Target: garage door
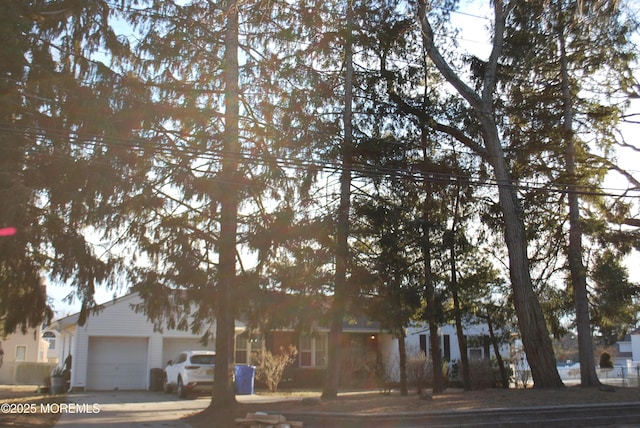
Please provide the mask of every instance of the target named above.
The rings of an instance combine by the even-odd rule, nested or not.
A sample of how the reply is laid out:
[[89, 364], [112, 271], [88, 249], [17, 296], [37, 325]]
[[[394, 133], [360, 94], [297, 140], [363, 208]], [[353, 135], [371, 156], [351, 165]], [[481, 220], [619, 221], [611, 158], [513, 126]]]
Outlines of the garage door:
[[93, 337], [89, 338], [89, 349], [87, 379], [87, 390], [129, 390], [146, 389], [148, 376], [147, 363], [147, 338], [114, 338]]
[[181, 352], [189, 350], [214, 350], [215, 346], [212, 339], [205, 348], [200, 342], [199, 339], [185, 338], [163, 338], [163, 364], [167, 364], [167, 361], [172, 360]]

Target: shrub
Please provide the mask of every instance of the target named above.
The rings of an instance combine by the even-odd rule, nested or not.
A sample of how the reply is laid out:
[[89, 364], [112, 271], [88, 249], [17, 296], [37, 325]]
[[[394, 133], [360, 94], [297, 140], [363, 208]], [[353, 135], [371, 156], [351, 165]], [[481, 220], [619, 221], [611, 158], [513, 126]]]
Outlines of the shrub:
[[409, 350], [407, 353], [407, 361], [406, 365], [407, 373], [407, 380], [409, 384], [415, 384], [418, 394], [422, 393], [422, 388], [426, 386], [426, 384], [430, 382], [432, 378], [432, 369], [431, 362], [425, 353], [418, 350]]
[[469, 362], [471, 382], [472, 389], [477, 390], [500, 387], [500, 374], [496, 359], [489, 360], [481, 359], [479, 360], [473, 360]]
[[288, 348], [280, 347], [280, 352], [274, 355], [269, 351], [265, 350], [254, 353], [253, 360], [256, 366], [256, 378], [266, 384], [270, 392], [276, 392], [283, 375], [285, 368], [294, 362], [298, 352], [292, 344]]
[[603, 352], [600, 356], [600, 360], [599, 364], [600, 368], [614, 368], [613, 364], [612, 359], [610, 354], [606, 352]]
[[357, 343], [356, 343], [343, 350], [340, 367], [340, 385], [346, 387], [364, 387], [369, 388], [380, 384], [383, 373], [383, 368], [376, 353]]
[[285, 388], [321, 388], [323, 384], [325, 369], [317, 367], [298, 367], [290, 366], [285, 369], [279, 388], [280, 389]]

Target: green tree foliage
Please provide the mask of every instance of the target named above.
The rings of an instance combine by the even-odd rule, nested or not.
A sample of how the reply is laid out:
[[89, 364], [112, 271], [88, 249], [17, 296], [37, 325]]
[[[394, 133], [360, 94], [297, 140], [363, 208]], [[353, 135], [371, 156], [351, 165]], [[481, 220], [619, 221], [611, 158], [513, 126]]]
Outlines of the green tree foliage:
[[637, 325], [640, 308], [640, 302], [637, 298], [640, 288], [638, 284], [629, 281], [627, 270], [623, 266], [619, 257], [611, 252], [604, 252], [596, 261], [591, 273], [592, 280], [593, 308], [594, 315], [593, 320], [598, 332], [604, 340], [605, 344], [610, 345], [620, 339]]
[[604, 352], [600, 355], [600, 359], [599, 366], [601, 368], [607, 368], [611, 369], [615, 366], [613, 366], [613, 362], [609, 353], [605, 352]]
[[[415, 306], [418, 283], [431, 328], [436, 331], [449, 296], [459, 312], [467, 311], [471, 302], [495, 303], [492, 279], [475, 277], [474, 253], [466, 241], [473, 233], [484, 233], [480, 246], [492, 247], [497, 260], [508, 258], [512, 293], [501, 290], [504, 306], [515, 306], [536, 386], [558, 386], [546, 324], [556, 333], [568, 306], [555, 285], [567, 254], [566, 195], [580, 193], [580, 226], [598, 258], [592, 273], [594, 320], [603, 334], [612, 338], [633, 322], [620, 309], [635, 288], [613, 262], [636, 244], [636, 236], [608, 227], [608, 222], [628, 222], [633, 203], [608, 200], [597, 191], [607, 170], [616, 168], [609, 156], [625, 105], [614, 97], [634, 90], [628, 66], [635, 55], [627, 40], [631, 26], [621, 25], [618, 2], [494, 2], [492, 54], [487, 58], [458, 58], [447, 27], [455, 2], [446, 1], [429, 11], [426, 2], [209, 2], [205, 1], [41, 2], [18, 0], [1, 5], [3, 44], [0, 48], [0, 227], [16, 227], [16, 235], [0, 238], [0, 315], [6, 330], [37, 325], [47, 309], [38, 280], [44, 271], [54, 280], [74, 284], [87, 314], [97, 285], [131, 281], [146, 303], [139, 308], [161, 326], [201, 331], [217, 317], [220, 385], [218, 406], [233, 401], [229, 372], [235, 317], [265, 329], [296, 323], [301, 329], [331, 318], [336, 339], [349, 306], [356, 306], [361, 288], [392, 297], [374, 312], [400, 333]], [[336, 395], [339, 364], [331, 364], [324, 396]], [[336, 311], [326, 318], [326, 295], [333, 294]], [[575, 171], [566, 165], [571, 142], [576, 163]], [[339, 361], [338, 339], [333, 341], [331, 361]], [[354, 216], [350, 206], [354, 196], [361, 213]], [[558, 54], [560, 38], [565, 41], [566, 55]], [[563, 57], [567, 60], [564, 77], [558, 68]], [[288, 310], [274, 311], [272, 306], [286, 303]], [[605, 249], [618, 248], [610, 262]], [[479, 215], [485, 224], [472, 227]]]
[[[617, 139], [615, 129], [627, 101], [626, 94], [634, 81], [630, 67], [635, 55], [630, 43], [633, 24], [626, 19], [618, 3], [595, 1], [570, 2], [558, 1], [544, 4], [518, 3], [513, 9], [503, 71], [505, 83], [513, 99], [513, 107], [507, 107], [513, 125], [505, 124], [511, 135], [511, 140], [516, 147], [521, 178], [546, 181], [555, 186], [566, 186], [566, 198], [556, 199], [565, 207], [548, 211], [556, 203], [549, 198], [543, 206], [533, 199], [531, 205], [537, 213], [545, 211], [549, 214], [531, 216], [531, 231], [537, 230], [536, 219], [546, 219], [548, 226], [541, 235], [551, 238], [545, 242], [538, 239], [537, 248], [564, 248], [569, 272], [581, 355], [581, 378], [584, 385], [598, 384], [593, 357], [583, 245], [584, 225], [580, 210], [598, 207], [597, 199], [605, 196], [589, 189], [601, 188], [605, 173], [609, 168], [608, 154]], [[568, 229], [564, 227], [565, 212], [569, 220]], [[527, 69], [531, 72], [524, 78], [521, 69]], [[556, 240], [567, 241], [561, 247]], [[553, 198], [553, 192], [547, 192], [548, 197]], [[557, 251], [547, 251], [555, 257]], [[554, 261], [546, 257], [545, 264]], [[532, 14], [540, 18], [531, 20]]]
[[415, 221], [411, 216], [412, 211], [403, 205], [397, 196], [403, 194], [399, 192], [394, 196], [390, 195], [388, 199], [371, 200], [360, 200], [355, 203], [354, 213], [359, 220], [354, 231], [361, 241], [355, 246], [358, 250], [360, 262], [365, 265], [374, 280], [369, 282], [371, 296], [366, 301], [370, 319], [380, 322], [382, 328], [391, 332], [398, 340], [400, 382], [402, 395], [406, 395], [408, 390], [407, 381], [407, 360], [405, 344], [405, 331], [421, 305], [421, 285], [415, 269], [416, 257], [416, 245], [413, 232]]
[[[290, 31], [277, 21], [288, 19], [289, 5], [272, 3], [266, 10], [250, 4], [194, 2], [190, 4], [167, 7], [162, 16], [148, 15], [141, 22], [139, 14], [131, 14], [131, 21], [144, 34], [137, 49], [137, 72], [153, 87], [152, 108], [160, 113], [146, 137], [167, 151], [156, 159], [155, 176], [142, 197], [153, 203], [142, 203], [147, 209], [136, 224], [139, 246], [153, 263], [138, 270], [139, 279], [136, 288], [145, 299], [144, 310], [151, 319], [198, 332], [205, 323], [217, 320], [216, 345], [221, 362], [213, 402], [219, 406], [232, 400], [231, 382], [224, 367], [232, 364], [234, 318], [250, 310], [252, 297], [260, 298], [261, 275], [274, 253], [273, 247], [282, 244], [290, 234], [284, 232], [292, 221], [293, 176], [297, 165], [287, 162], [289, 153], [301, 137], [298, 120], [304, 113], [294, 91], [285, 91], [298, 77], [293, 69], [299, 59], [280, 49], [284, 45], [292, 46]], [[242, 258], [247, 254], [255, 254], [259, 264], [246, 266]], [[190, 310], [195, 301], [198, 310]]]
[[123, 256], [108, 249], [117, 245], [125, 219], [118, 209], [127, 202], [127, 196], [138, 191], [145, 166], [144, 149], [130, 147], [131, 130], [142, 125], [138, 93], [121, 88], [128, 77], [119, 73], [98, 57], [98, 52], [107, 54], [127, 50], [127, 43], [114, 36], [108, 6], [101, 1], [89, 4], [16, 1], [1, 4], [3, 45], [0, 49], [0, 86], [2, 93], [0, 105], [0, 198], [0, 227], [16, 227], [17, 233], [0, 241], [0, 315], [4, 320], [5, 333], [38, 325], [46, 315], [51, 315], [40, 286], [39, 277], [46, 275], [55, 281], [71, 284], [82, 303], [81, 322], [94, 305], [93, 292], [99, 284], [116, 285], [116, 273], [123, 268]]
[[423, 1], [418, 1], [418, 14], [426, 52], [430, 60], [446, 80], [454, 87], [457, 94], [468, 104], [477, 124], [475, 129], [480, 130], [481, 144], [469, 144], [480, 155], [487, 154], [497, 185], [502, 227], [509, 256], [509, 266], [515, 307], [518, 314], [520, 332], [532, 371], [533, 379], [539, 387], [556, 387], [562, 384], [555, 365], [552, 346], [541, 307], [533, 288], [527, 249], [527, 242], [520, 201], [514, 185], [514, 178], [511, 166], [508, 162], [502, 141], [496, 110], [500, 97], [498, 90], [498, 67], [503, 47], [506, 18], [510, 9], [508, 4], [497, 0], [493, 4], [494, 17], [492, 35], [492, 48], [488, 59], [481, 73], [481, 83], [473, 87], [464, 80], [462, 72], [454, 70], [449, 61], [445, 59], [436, 43], [435, 33], [427, 13], [430, 5]]
[[[264, 325], [280, 325], [288, 321], [281, 316], [264, 319], [259, 312], [271, 299], [265, 296], [274, 291], [297, 294], [301, 302], [308, 296], [333, 291], [335, 296], [346, 294], [345, 285], [348, 268], [345, 227], [348, 223], [349, 181], [344, 180], [339, 220], [327, 227], [327, 220], [335, 217], [335, 206], [322, 207], [308, 192], [319, 192], [312, 179], [323, 167], [313, 162], [344, 161], [341, 174], [348, 177], [348, 143], [343, 144], [351, 120], [342, 114], [347, 98], [343, 76], [344, 29], [340, 18], [343, 5], [323, 4], [253, 3], [239, 6], [239, 114], [237, 150], [223, 148], [230, 121], [220, 113], [228, 95], [220, 69], [228, 62], [222, 56], [229, 48], [220, 43], [228, 14], [215, 5], [196, 2], [184, 6], [168, 5], [160, 16], [140, 12], [132, 15], [131, 20], [144, 35], [138, 45], [136, 73], [152, 86], [151, 108], [158, 112], [156, 125], [145, 135], [167, 151], [156, 159], [155, 177], [139, 200], [145, 210], [135, 225], [140, 246], [153, 263], [140, 269], [137, 289], [145, 299], [144, 311], [152, 318], [168, 325], [196, 329], [230, 307]], [[236, 234], [238, 276], [234, 279], [231, 300], [216, 306], [222, 299], [222, 279], [229, 276], [220, 273], [224, 239]], [[236, 193], [239, 212], [236, 231], [223, 230], [224, 199]], [[327, 289], [326, 264], [336, 263], [336, 285]], [[224, 173], [224, 159], [236, 161], [237, 171], [233, 177]], [[315, 312], [299, 310], [294, 322], [304, 324]], [[314, 281], [306, 284], [294, 283], [290, 275], [297, 269], [306, 275], [297, 279]], [[315, 219], [306, 212], [320, 205], [319, 216]], [[343, 326], [338, 303], [334, 325]], [[243, 263], [245, 255], [257, 258], [257, 265]], [[191, 302], [199, 302], [197, 314], [191, 313]], [[341, 243], [341, 251], [335, 251], [336, 241]], [[314, 259], [316, 250], [324, 256]], [[301, 236], [294, 234], [308, 228]], [[188, 325], [191, 315], [196, 321]]]

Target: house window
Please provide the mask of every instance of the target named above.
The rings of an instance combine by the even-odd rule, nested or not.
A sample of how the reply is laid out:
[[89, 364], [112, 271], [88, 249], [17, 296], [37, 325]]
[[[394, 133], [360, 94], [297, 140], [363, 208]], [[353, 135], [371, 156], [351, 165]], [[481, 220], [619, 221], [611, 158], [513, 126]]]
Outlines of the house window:
[[327, 336], [325, 335], [314, 337], [307, 335], [301, 335], [299, 339], [299, 349], [300, 367], [324, 367], [326, 364], [327, 342]]
[[478, 348], [470, 348], [469, 351], [469, 359], [473, 361], [478, 361], [482, 359], [483, 357], [483, 353], [482, 349]]
[[[447, 361], [451, 361], [451, 344], [450, 335], [439, 335], [438, 338], [440, 342], [441, 357]], [[431, 350], [430, 335], [421, 334], [419, 337], [419, 341], [420, 351], [426, 355], [430, 355]]]
[[315, 338], [314, 342], [315, 346], [315, 356], [314, 365], [318, 367], [326, 367], [327, 343], [327, 335], [322, 335], [322, 336]]
[[26, 345], [18, 345], [16, 348], [16, 356], [15, 361], [26, 361], [26, 357], [27, 349]]
[[299, 351], [300, 359], [300, 367], [308, 367], [312, 366], [312, 337], [304, 335], [300, 337], [299, 345], [300, 349]]
[[488, 336], [484, 335], [480, 336], [472, 336], [468, 338], [469, 350], [469, 359], [475, 360], [488, 359], [490, 356], [490, 341]]
[[43, 339], [45, 339], [49, 344], [48, 349], [55, 349], [56, 342], [56, 338], [54, 333], [50, 332], [46, 332], [44, 333], [43, 334]]
[[245, 335], [241, 335], [236, 337], [235, 361], [236, 364], [247, 364], [248, 348], [249, 344], [246, 336]]
[[236, 337], [235, 364], [251, 364], [251, 355], [255, 352], [259, 352], [262, 348], [262, 336], [249, 336], [244, 333]]
[[443, 359], [447, 361], [451, 361], [451, 344], [450, 335], [443, 335], [442, 338], [443, 342], [442, 343], [443, 355]]
[[420, 334], [419, 337], [419, 342], [420, 350], [425, 356], [428, 355], [428, 348], [427, 339], [427, 335], [423, 334]]

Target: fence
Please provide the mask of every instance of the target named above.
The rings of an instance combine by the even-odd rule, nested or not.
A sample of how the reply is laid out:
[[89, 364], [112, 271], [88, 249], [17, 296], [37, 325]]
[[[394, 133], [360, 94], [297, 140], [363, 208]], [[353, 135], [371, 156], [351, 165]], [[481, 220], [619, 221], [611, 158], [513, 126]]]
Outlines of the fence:
[[49, 377], [51, 371], [57, 364], [53, 363], [37, 362], [16, 362], [13, 368], [13, 384], [18, 385], [37, 385], [42, 386]]
[[[629, 360], [626, 365], [616, 365], [612, 368], [596, 368], [596, 372], [598, 377], [602, 383], [618, 386], [623, 386], [640, 387], [640, 361], [633, 361]], [[562, 380], [566, 383], [580, 383], [580, 366], [570, 366], [568, 367], [558, 367], [558, 371]]]

